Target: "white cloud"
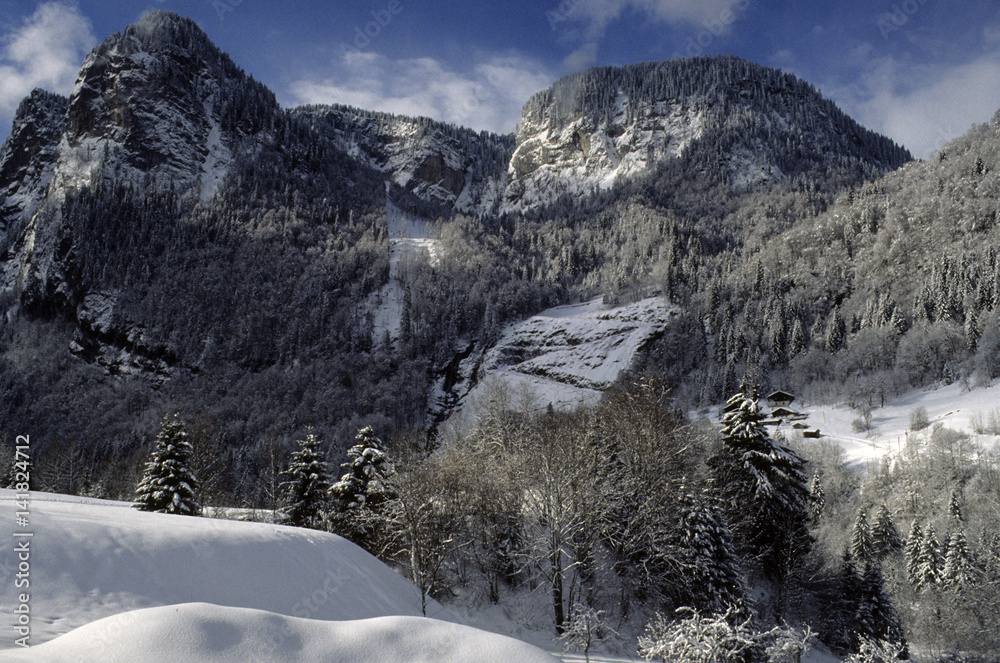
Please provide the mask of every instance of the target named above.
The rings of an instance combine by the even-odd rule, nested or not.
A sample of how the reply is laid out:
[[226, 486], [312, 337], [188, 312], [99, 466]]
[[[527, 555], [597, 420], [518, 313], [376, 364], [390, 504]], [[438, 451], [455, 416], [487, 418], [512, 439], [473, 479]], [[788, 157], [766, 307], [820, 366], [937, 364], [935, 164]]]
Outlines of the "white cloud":
[[337, 103], [413, 116], [421, 115], [477, 129], [505, 133], [513, 131], [519, 119], [522, 105], [534, 93], [550, 85], [556, 77], [539, 64], [518, 56], [490, 56], [481, 58], [464, 71], [459, 71], [430, 57], [396, 60], [375, 53], [346, 50], [333, 64], [334, 72], [311, 79], [299, 79], [289, 86], [294, 103]]
[[636, 14], [649, 20], [675, 25], [686, 25], [691, 27], [696, 35], [691, 35], [697, 50], [706, 48], [698, 39], [711, 41], [730, 32], [733, 24], [750, 4], [751, 0], [553, 0], [553, 7], [546, 12], [546, 16], [553, 31], [562, 32], [571, 40], [579, 42], [578, 47], [565, 59], [564, 66], [573, 71], [594, 64], [599, 44], [609, 24], [627, 14]]
[[972, 125], [990, 120], [1000, 107], [1000, 90], [996, 83], [1000, 78], [1000, 51], [980, 56], [967, 62], [955, 65], [906, 66], [891, 57], [878, 58], [870, 62], [859, 82], [853, 85], [828, 88], [829, 95], [849, 114], [866, 127], [889, 136], [906, 147], [917, 157], [929, 158], [947, 142], [967, 132]]
[[40, 5], [21, 25], [7, 31], [0, 39], [0, 114], [9, 117], [23, 98], [34, 88], [41, 87], [51, 91], [65, 94], [71, 92], [85, 53], [97, 42], [90, 22], [75, 5], [47, 2]]

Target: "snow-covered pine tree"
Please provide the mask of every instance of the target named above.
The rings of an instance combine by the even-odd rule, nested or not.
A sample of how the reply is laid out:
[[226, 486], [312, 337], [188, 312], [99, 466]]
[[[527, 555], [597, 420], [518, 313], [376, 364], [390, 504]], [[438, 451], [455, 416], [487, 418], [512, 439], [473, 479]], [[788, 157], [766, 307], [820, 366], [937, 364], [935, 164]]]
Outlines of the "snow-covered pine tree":
[[388, 480], [392, 473], [393, 469], [383, 443], [369, 426], [359, 430], [356, 435], [356, 444], [347, 451], [348, 461], [340, 466], [345, 471], [341, 478], [330, 486], [329, 493], [334, 503], [334, 526], [337, 532], [356, 543], [370, 549], [374, 543], [375, 517], [379, 508], [395, 496]]
[[886, 506], [882, 505], [878, 510], [871, 530], [875, 559], [881, 561], [903, 550], [903, 542], [891, 514]]
[[952, 491], [949, 503], [949, 515], [955, 520], [962, 523], [964, 520], [961, 500], [957, 491]]
[[791, 359], [797, 356], [803, 352], [805, 348], [805, 337], [801, 321], [796, 318], [794, 322], [789, 342], [788, 354], [788, 358]]
[[347, 451], [348, 461], [340, 466], [346, 471], [339, 480], [331, 485], [329, 491], [331, 496], [337, 501], [339, 509], [344, 510], [373, 503], [385, 498], [385, 480], [391, 468], [383, 443], [375, 434], [370, 426], [359, 430], [356, 435], [356, 444]]
[[857, 621], [863, 598], [862, 584], [857, 568], [848, 549], [843, 556], [843, 562], [837, 577], [837, 584], [838, 594], [833, 609], [835, 629], [831, 644], [844, 649], [855, 649], [857, 638]]
[[201, 507], [196, 498], [199, 483], [189, 466], [193, 450], [179, 414], [163, 417], [160, 431], [156, 439], [156, 445], [146, 465], [144, 475], [137, 487], [134, 508], [145, 511], [201, 516]]
[[952, 533], [948, 550], [941, 576], [942, 584], [952, 590], [960, 590], [973, 580], [974, 568], [972, 558], [964, 531], [960, 529]]
[[826, 349], [831, 353], [835, 353], [844, 347], [847, 332], [846, 324], [839, 308], [834, 310], [827, 330], [826, 341]]
[[825, 506], [825, 495], [819, 474], [814, 474], [810, 483], [809, 490], [811, 511], [813, 516], [814, 522], [819, 520]]
[[726, 612], [731, 606], [738, 605], [745, 597], [745, 588], [742, 580], [738, 561], [733, 550], [731, 534], [720, 513], [706, 499], [686, 492], [682, 498], [679, 533], [676, 545], [684, 571], [690, 607], [712, 613]]
[[940, 563], [938, 568], [939, 572], [939, 580], [941, 580], [940, 575], [943, 571], [945, 561], [947, 558], [951, 543], [952, 533], [948, 531], [942, 540], [938, 552], [938, 558]]
[[747, 557], [758, 559], [764, 572], [773, 579], [782, 580], [808, 550], [811, 542], [807, 527], [809, 493], [803, 469], [804, 461], [796, 452], [772, 439], [764, 426], [754, 388], [745, 386], [727, 402], [723, 422], [721, 450], [708, 461], [712, 469], [711, 487], [724, 508], [739, 551]]
[[923, 543], [923, 532], [917, 520], [913, 520], [910, 527], [905, 543], [904, 554], [906, 565], [907, 580], [911, 585], [916, 586], [919, 581], [919, 576], [920, 556]]
[[287, 479], [280, 484], [284, 497], [284, 505], [281, 511], [281, 520], [283, 524], [314, 529], [324, 529], [326, 517], [327, 493], [329, 482], [327, 464], [320, 449], [320, 442], [311, 431], [303, 439], [298, 441], [298, 448], [292, 453], [288, 467], [283, 474]]
[[863, 564], [868, 562], [875, 558], [875, 549], [871, 529], [868, 523], [866, 510], [862, 507], [858, 512], [852, 528], [850, 551], [853, 558], [857, 563]]
[[[858, 632], [861, 637], [867, 636], [897, 643], [904, 643], [904, 637], [892, 603], [885, 591], [883, 577], [878, 564], [871, 563], [866, 565], [861, 583], [861, 603], [859, 607]], [[862, 621], [862, 615], [867, 622]]]
[[933, 525], [929, 525], [921, 543], [916, 566], [916, 588], [921, 591], [933, 588], [939, 582], [941, 569], [940, 548]]

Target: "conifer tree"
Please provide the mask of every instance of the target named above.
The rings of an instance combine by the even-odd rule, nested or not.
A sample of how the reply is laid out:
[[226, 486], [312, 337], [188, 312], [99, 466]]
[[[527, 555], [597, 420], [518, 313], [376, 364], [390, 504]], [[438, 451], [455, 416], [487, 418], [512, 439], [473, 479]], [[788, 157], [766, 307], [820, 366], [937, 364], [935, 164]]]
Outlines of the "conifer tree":
[[814, 521], [818, 521], [823, 512], [825, 505], [825, 495], [819, 474], [814, 474], [810, 483], [809, 489], [811, 509]]
[[842, 564], [837, 577], [838, 595], [833, 607], [836, 617], [837, 635], [834, 644], [846, 649], [852, 649], [856, 646], [858, 613], [862, 606], [863, 597], [861, 580], [849, 550], [844, 553]]
[[866, 563], [875, 558], [875, 550], [871, 530], [867, 520], [866, 510], [863, 508], [858, 511], [851, 533], [851, 541], [850, 552], [854, 560], [859, 563]]
[[952, 590], [960, 590], [973, 580], [974, 567], [964, 531], [960, 529], [951, 534], [950, 543], [941, 576], [942, 584]]
[[844, 347], [847, 333], [846, 324], [839, 308], [835, 309], [827, 330], [826, 341], [826, 349], [831, 353], [835, 353]]
[[961, 502], [959, 495], [957, 491], [952, 491], [949, 503], [949, 514], [955, 521], [960, 522], [964, 521]]
[[922, 540], [916, 566], [916, 581], [915, 585], [919, 592], [935, 587], [939, 581], [941, 569], [940, 550], [933, 525], [930, 524]]
[[875, 559], [881, 561], [903, 550], [903, 544], [897, 527], [887, 507], [883, 505], [877, 510], [875, 521], [871, 528], [873, 548]]
[[734, 553], [730, 532], [718, 510], [702, 499], [686, 492], [683, 497], [677, 544], [680, 560], [685, 570], [686, 584], [689, 593], [690, 607], [715, 613], [721, 613], [743, 601], [745, 592], [738, 561]]
[[739, 392], [728, 400], [723, 421], [721, 449], [709, 462], [713, 472], [711, 482], [715, 494], [727, 510], [727, 517], [739, 550], [747, 556], [759, 559], [763, 571], [773, 579], [781, 580], [808, 550], [810, 544], [807, 504], [809, 497], [802, 458], [791, 449], [771, 439], [763, 424], [754, 387], [745, 385]]
[[906, 563], [907, 580], [912, 585], [916, 586], [919, 581], [919, 571], [923, 538], [922, 530], [917, 520], [913, 520], [910, 527], [906, 540], [904, 552]]
[[285, 506], [281, 509], [281, 517], [284, 524], [315, 529], [324, 529], [326, 504], [326, 493], [329, 487], [327, 464], [320, 449], [320, 442], [310, 430], [304, 439], [298, 441], [298, 448], [292, 453], [288, 468], [283, 474], [287, 478], [281, 485], [284, 495]]
[[801, 321], [799, 319], [795, 319], [789, 341], [788, 358], [791, 359], [800, 354], [805, 348], [805, 337]]
[[904, 640], [901, 627], [890, 599], [885, 592], [883, 576], [878, 564], [868, 564], [865, 568], [861, 583], [861, 593], [862, 597], [858, 615], [858, 633], [862, 636], [868, 636], [883, 640], [902, 644]]
[[375, 542], [379, 507], [395, 496], [388, 479], [392, 472], [392, 466], [383, 444], [370, 426], [359, 430], [355, 438], [356, 444], [347, 451], [348, 461], [340, 466], [345, 471], [339, 480], [329, 487], [329, 493], [334, 503], [335, 530], [351, 540], [371, 550]]
[[163, 417], [155, 447], [146, 465], [144, 475], [137, 487], [134, 508], [144, 511], [186, 515], [201, 515], [201, 507], [196, 498], [199, 483], [189, 466], [193, 451], [179, 414]]

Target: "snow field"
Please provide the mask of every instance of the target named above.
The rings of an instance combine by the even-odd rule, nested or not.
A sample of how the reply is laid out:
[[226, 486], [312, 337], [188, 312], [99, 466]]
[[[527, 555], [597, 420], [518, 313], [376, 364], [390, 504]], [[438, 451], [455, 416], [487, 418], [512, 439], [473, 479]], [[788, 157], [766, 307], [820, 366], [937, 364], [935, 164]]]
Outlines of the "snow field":
[[[404, 578], [355, 545], [333, 534], [283, 526], [139, 512], [122, 503], [34, 492], [30, 499], [31, 562], [30, 583], [31, 633], [29, 650], [3, 650], [13, 646], [13, 636], [0, 642], [0, 661], [169, 661], [372, 661], [553, 661], [547, 655], [523, 643], [455, 624], [456, 618], [435, 601], [428, 602], [427, 619], [421, 616], [419, 591]], [[0, 604], [13, 607], [17, 599], [13, 579], [16, 561], [9, 554], [0, 558]], [[13, 534], [15, 492], [0, 489], [0, 519]]]
[[239, 663], [275, 661], [286, 663], [400, 663], [423, 662], [431, 663], [500, 662], [552, 663], [556, 660], [536, 648], [513, 639], [446, 622], [418, 617], [383, 617], [361, 620], [333, 622], [290, 617], [260, 610], [216, 606], [205, 603], [191, 603], [132, 611], [101, 619], [44, 644], [25, 651], [8, 654], [10, 662], [81, 663], [172, 663], [179, 661], [206, 663]]

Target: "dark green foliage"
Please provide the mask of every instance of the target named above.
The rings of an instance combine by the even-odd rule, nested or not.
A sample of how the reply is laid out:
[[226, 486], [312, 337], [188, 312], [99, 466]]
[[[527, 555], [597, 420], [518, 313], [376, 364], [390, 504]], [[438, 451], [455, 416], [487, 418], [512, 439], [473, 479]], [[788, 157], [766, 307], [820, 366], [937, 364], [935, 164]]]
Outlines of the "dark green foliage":
[[762, 570], [774, 580], [783, 581], [791, 571], [799, 565], [810, 545], [810, 537], [807, 530], [809, 494], [803, 472], [804, 462], [793, 450], [771, 439], [763, 425], [754, 390], [746, 387], [728, 400], [723, 421], [721, 450], [710, 460], [713, 490], [723, 504], [739, 550], [747, 558], [757, 560]]
[[200, 484], [189, 467], [193, 450], [179, 415], [175, 413], [173, 417], [165, 416], [161, 423], [161, 430], [156, 440], [156, 446], [146, 464], [145, 472], [136, 489], [134, 508], [144, 511], [196, 516], [201, 515], [201, 506], [195, 498]]
[[955, 591], [960, 591], [973, 581], [975, 574], [975, 569], [964, 531], [959, 529], [951, 534], [947, 552], [945, 556], [940, 579], [943, 586]]
[[937, 539], [934, 527], [930, 525], [924, 534], [916, 560], [915, 567], [916, 572], [915, 581], [915, 586], [918, 591], [928, 591], [936, 587], [941, 578], [942, 562], [940, 551], [940, 545]]
[[874, 522], [871, 527], [871, 535], [875, 559], [881, 561], [904, 550], [903, 542], [891, 514], [886, 506], [882, 505], [878, 510]]
[[679, 553], [679, 560], [685, 576], [688, 595], [683, 603], [699, 611], [722, 614], [730, 608], [741, 604], [746, 598], [746, 592], [732, 542], [732, 537], [719, 511], [708, 502], [712, 498], [685, 493], [682, 499], [677, 546]]
[[327, 464], [321, 449], [319, 439], [311, 432], [297, 443], [297, 449], [292, 453], [288, 467], [283, 474], [286, 479], [281, 485], [284, 505], [281, 510], [281, 520], [283, 524], [314, 529], [326, 529], [329, 482]]
[[340, 465], [345, 472], [328, 490], [332, 503], [332, 527], [335, 532], [370, 550], [375, 550], [379, 543], [379, 530], [380, 512], [388, 501], [395, 498], [395, 492], [389, 481], [393, 468], [382, 442], [370, 426], [357, 431], [356, 444], [347, 451], [348, 460]]
[[905, 644], [904, 636], [891, 600], [885, 592], [884, 581], [879, 565], [873, 563], [865, 566], [860, 587], [860, 600], [856, 617], [856, 632], [858, 636], [883, 640], [900, 644]]
[[859, 510], [851, 531], [850, 553], [856, 564], [866, 564], [875, 558], [876, 554], [875, 544], [873, 540], [872, 532], [867, 519], [866, 509]]

